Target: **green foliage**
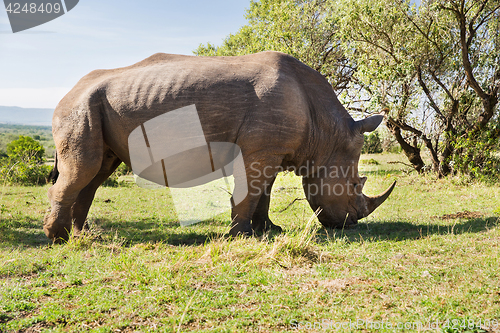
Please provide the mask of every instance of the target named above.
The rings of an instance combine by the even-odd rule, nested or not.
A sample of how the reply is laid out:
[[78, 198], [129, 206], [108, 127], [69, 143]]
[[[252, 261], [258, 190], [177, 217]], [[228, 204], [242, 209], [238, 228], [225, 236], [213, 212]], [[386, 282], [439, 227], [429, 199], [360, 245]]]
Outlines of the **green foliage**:
[[364, 138], [364, 144], [362, 149], [362, 153], [365, 154], [369, 154], [382, 153], [382, 144], [378, 131], [375, 131], [367, 135], [365, 133]]
[[7, 145], [7, 157], [0, 159], [0, 176], [8, 183], [24, 185], [42, 185], [46, 184], [46, 179], [52, 168], [51, 166], [45, 165], [43, 164], [45, 151], [43, 146], [30, 137], [20, 135], [18, 139], [13, 141]]
[[125, 164], [126, 163], [121, 163], [111, 176], [103, 182], [102, 186], [107, 187], [117, 187], [122, 186], [126, 184], [126, 182], [122, 181], [119, 180], [119, 177], [130, 175], [132, 173], [132, 169]]
[[481, 181], [494, 182], [498, 181], [500, 170], [500, 159], [497, 154], [499, 145], [498, 139], [489, 137], [487, 132], [480, 133], [478, 137], [478, 132], [469, 132], [468, 134], [457, 138], [452, 144], [454, 149], [454, 153], [450, 159], [450, 164], [454, 171], [467, 176], [468, 178]]
[[364, 159], [360, 160], [359, 163], [360, 164], [375, 165], [379, 165], [380, 163], [375, 159], [372, 158], [368, 160]]
[[[417, 7], [409, 1], [381, 0], [347, 0], [341, 4], [343, 17], [340, 34], [348, 52], [347, 56], [357, 69], [354, 76], [359, 89], [352, 89], [343, 97], [345, 101], [359, 100], [358, 109], [379, 112], [382, 108], [388, 118], [388, 126], [409, 157], [420, 153], [419, 147], [424, 146], [431, 152], [432, 163], [439, 166], [435, 169], [443, 177], [450, 172], [448, 162], [453, 161], [454, 171], [475, 179], [486, 179], [496, 174], [492, 149], [496, 145], [484, 137], [499, 138], [500, 130], [486, 135], [488, 122], [495, 122], [499, 114], [499, 106], [491, 102], [498, 100], [498, 87], [500, 83], [500, 58], [499, 27], [500, 9], [498, 2], [459, 0], [422, 1]], [[476, 138], [474, 144], [463, 138]], [[413, 158], [414, 163], [418, 163], [419, 158]], [[466, 34], [467, 40], [461, 39]]]
[[386, 152], [391, 153], [398, 154], [402, 152], [402, 149], [400, 145], [396, 143], [397, 144], [390, 145], [386, 151]]
[[385, 107], [402, 117], [406, 116], [412, 109], [417, 107], [419, 96], [415, 92], [415, 88], [412, 84], [414, 80], [415, 62], [414, 56], [419, 50], [419, 39], [406, 15], [413, 15], [410, 1], [381, 0], [345, 0], [339, 10], [340, 19], [337, 36], [342, 43], [351, 66], [356, 68], [355, 79], [350, 89], [341, 98], [346, 102], [353, 100], [361, 100], [357, 107], [377, 112]]
[[132, 173], [132, 169], [125, 164], [126, 163], [121, 163], [115, 171], [114, 174], [118, 177], [129, 175]]
[[13, 141], [7, 145], [7, 153], [9, 158], [16, 160], [21, 161], [28, 164], [32, 162], [37, 163], [43, 162], [45, 151], [44, 147], [40, 143], [36, 141], [32, 138], [27, 136], [20, 135], [18, 139]]
[[113, 174], [105, 180], [102, 184], [103, 187], [117, 187], [119, 186], [118, 177], [114, 174]]
[[51, 166], [31, 162], [27, 163], [21, 160], [16, 161], [12, 159], [5, 159], [0, 161], [0, 178], [2, 178], [8, 183], [30, 186], [28, 185], [42, 185], [46, 184], [46, 180], [52, 168]]
[[345, 89], [353, 72], [351, 67], [347, 66], [345, 57], [340, 44], [334, 36], [338, 19], [334, 14], [336, 6], [334, 0], [252, 0], [246, 15], [249, 24], [242, 27], [237, 33], [229, 35], [219, 47], [212, 44], [200, 45], [194, 53], [201, 56], [234, 56], [272, 50], [289, 54], [325, 75], [335, 89], [340, 90]]
[[[5, 151], [7, 150], [7, 145], [14, 140], [18, 139], [20, 135], [29, 136], [33, 138], [42, 142], [44, 146], [45, 150], [45, 157], [48, 158], [54, 157], [53, 156], [55, 148], [53, 139], [52, 138], [52, 132], [51, 127], [47, 126], [29, 126], [25, 125], [5, 124], [0, 124], [0, 150]], [[39, 135], [40, 139], [36, 139]]]

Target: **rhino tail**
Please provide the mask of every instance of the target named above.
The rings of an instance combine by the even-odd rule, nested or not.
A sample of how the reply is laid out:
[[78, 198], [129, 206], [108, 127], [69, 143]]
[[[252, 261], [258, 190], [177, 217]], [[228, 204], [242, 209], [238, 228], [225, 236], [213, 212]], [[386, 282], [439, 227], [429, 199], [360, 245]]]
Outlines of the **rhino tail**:
[[47, 183], [52, 182], [50, 183], [55, 184], [59, 175], [59, 172], [57, 166], [57, 151], [55, 151], [54, 160], [54, 164], [53, 168], [49, 174], [47, 178]]

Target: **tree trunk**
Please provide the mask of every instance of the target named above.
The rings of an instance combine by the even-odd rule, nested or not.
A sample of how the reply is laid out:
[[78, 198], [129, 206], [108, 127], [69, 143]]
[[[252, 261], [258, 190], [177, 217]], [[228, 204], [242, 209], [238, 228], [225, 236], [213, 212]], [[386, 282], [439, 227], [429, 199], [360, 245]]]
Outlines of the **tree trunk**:
[[403, 151], [414, 168], [418, 173], [422, 173], [425, 165], [421, 157], [420, 149], [415, 145], [413, 146], [406, 142], [406, 140], [402, 137], [400, 128], [390, 122], [387, 122], [387, 127], [393, 134], [400, 145]]

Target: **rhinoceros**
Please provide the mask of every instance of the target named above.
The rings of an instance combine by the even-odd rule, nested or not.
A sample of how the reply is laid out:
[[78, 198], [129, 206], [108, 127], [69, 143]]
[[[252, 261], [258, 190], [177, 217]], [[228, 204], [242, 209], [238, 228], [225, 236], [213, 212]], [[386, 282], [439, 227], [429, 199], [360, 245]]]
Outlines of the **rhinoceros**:
[[390, 195], [395, 183], [379, 196], [366, 196], [361, 191], [367, 178], [358, 175], [358, 163], [363, 143], [363, 133], [376, 130], [384, 116], [378, 115], [355, 121], [341, 104], [328, 81], [319, 73], [291, 56], [276, 52], [262, 52], [257, 54], [229, 57], [204, 57], [177, 55], [159, 53], [128, 67], [106, 70], [96, 70], [83, 77], [56, 107], [52, 120], [53, 134], [56, 147], [56, 158], [54, 170], [57, 179], [48, 192], [52, 211], [45, 216], [43, 228], [46, 235], [54, 241], [68, 239], [71, 228], [76, 234], [82, 230], [97, 188], [111, 175], [121, 162], [131, 166], [128, 138], [131, 132], [149, 120], [167, 112], [195, 104], [206, 141], [235, 143], [242, 151], [247, 184], [241, 184], [235, 174], [235, 187], [246, 186], [249, 190], [245, 198], [232, 208], [230, 235], [252, 235], [256, 232], [282, 229], [269, 220], [270, 190], [279, 171], [290, 170], [301, 176], [306, 197], [312, 209], [320, 211], [318, 218], [324, 227], [340, 228], [355, 224], [375, 210]]

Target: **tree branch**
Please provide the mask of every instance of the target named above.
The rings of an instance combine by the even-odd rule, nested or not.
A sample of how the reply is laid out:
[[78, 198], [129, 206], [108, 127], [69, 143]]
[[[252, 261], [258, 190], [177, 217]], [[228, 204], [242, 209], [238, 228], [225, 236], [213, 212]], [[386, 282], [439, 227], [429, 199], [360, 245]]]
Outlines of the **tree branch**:
[[447, 121], [446, 120], [440, 109], [435, 102], [427, 86], [423, 80], [422, 77], [421, 68], [419, 65], [417, 68], [417, 75], [418, 81], [423, 90], [427, 97], [432, 107], [436, 112], [443, 122]]
[[[482, 100], [487, 100], [489, 96], [486, 94], [477, 81], [474, 76], [473, 71], [472, 65], [470, 61], [469, 54], [469, 47], [473, 36], [472, 34], [467, 38], [466, 18], [464, 13], [455, 11], [455, 15], [460, 27], [460, 42], [461, 46], [462, 62], [470, 85]], [[474, 32], [473, 32], [475, 37], [475, 30]]]

